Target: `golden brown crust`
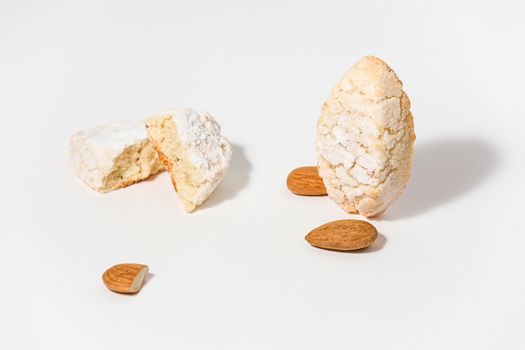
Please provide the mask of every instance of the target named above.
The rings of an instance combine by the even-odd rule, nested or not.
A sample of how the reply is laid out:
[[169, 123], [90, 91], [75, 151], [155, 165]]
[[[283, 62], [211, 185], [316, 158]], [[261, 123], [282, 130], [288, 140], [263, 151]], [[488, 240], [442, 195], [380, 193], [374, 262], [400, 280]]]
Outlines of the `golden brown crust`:
[[176, 181], [175, 181], [173, 176], [172, 175], [172, 164], [171, 164], [166, 156], [155, 143], [153, 146], [154, 149], [157, 153], [159, 160], [165, 165], [167, 170], [170, 174], [170, 178], [172, 182], [175, 191], [177, 191]]

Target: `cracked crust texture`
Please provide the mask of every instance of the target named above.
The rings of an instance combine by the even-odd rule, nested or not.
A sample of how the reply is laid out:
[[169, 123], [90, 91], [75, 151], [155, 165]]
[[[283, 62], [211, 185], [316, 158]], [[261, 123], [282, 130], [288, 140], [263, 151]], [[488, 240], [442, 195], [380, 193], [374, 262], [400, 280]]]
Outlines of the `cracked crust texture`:
[[163, 170], [164, 166], [157, 156], [145, 132], [142, 122], [129, 122], [115, 122], [81, 131], [71, 136], [69, 153], [72, 166], [76, 174], [90, 187], [98, 192], [105, 193], [131, 185]]
[[187, 108], [170, 110], [150, 118], [145, 121], [147, 132], [156, 152], [170, 174], [174, 188], [187, 212], [192, 212], [208, 198], [223, 178], [229, 166], [232, 152], [232, 148], [228, 140], [221, 135], [221, 130], [219, 125], [212, 116], [205, 112], [196, 112]]
[[410, 109], [410, 100], [402, 88], [402, 83], [392, 69], [380, 59], [372, 56], [366, 56], [351, 67], [332, 91], [322, 108], [317, 127], [317, 143], [319, 172], [327, 189], [328, 194], [341, 208], [350, 213], [358, 213], [367, 217], [375, 216], [381, 213], [400, 196], [408, 183], [412, 163], [413, 145], [415, 138], [413, 119]]

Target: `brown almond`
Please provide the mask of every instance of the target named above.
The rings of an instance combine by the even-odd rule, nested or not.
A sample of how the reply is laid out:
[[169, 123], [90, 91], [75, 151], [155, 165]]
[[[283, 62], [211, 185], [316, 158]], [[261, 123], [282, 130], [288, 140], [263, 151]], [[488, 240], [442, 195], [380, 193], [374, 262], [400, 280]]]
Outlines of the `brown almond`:
[[127, 294], [136, 293], [141, 289], [144, 279], [149, 271], [148, 266], [139, 264], [126, 263], [115, 265], [104, 272], [102, 279], [107, 288], [114, 292]]
[[357, 220], [339, 220], [330, 222], [316, 228], [306, 235], [305, 239], [313, 246], [320, 248], [341, 251], [348, 251], [360, 249], [370, 246], [374, 242], [378, 235], [376, 228], [371, 224], [365, 221]]
[[317, 166], [308, 166], [295, 169], [288, 175], [287, 180], [287, 186], [289, 190], [293, 193], [297, 195], [308, 196], [320, 196], [327, 195], [326, 189], [322, 180], [319, 175]]

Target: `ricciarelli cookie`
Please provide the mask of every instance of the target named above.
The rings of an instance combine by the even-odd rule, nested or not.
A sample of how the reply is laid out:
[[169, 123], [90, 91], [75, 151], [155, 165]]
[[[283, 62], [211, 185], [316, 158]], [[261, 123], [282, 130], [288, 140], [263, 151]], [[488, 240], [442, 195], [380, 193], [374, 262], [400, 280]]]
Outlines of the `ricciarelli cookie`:
[[350, 213], [358, 213], [370, 218], [381, 213], [400, 196], [408, 183], [412, 163], [413, 145], [415, 138], [413, 119], [410, 109], [410, 100], [402, 88], [402, 83], [394, 72], [385, 62], [374, 56], [366, 56], [353, 65], [334, 88], [322, 108], [317, 127], [317, 142], [319, 173], [323, 180], [330, 198], [346, 211]]
[[229, 166], [232, 153], [232, 147], [228, 140], [222, 135], [220, 126], [214, 118], [206, 112], [197, 112], [187, 108], [179, 108], [170, 110], [153, 116], [145, 121], [148, 136], [161, 161], [166, 165], [166, 169], [170, 174], [173, 185], [187, 213], [192, 212], [208, 198], [223, 178]]

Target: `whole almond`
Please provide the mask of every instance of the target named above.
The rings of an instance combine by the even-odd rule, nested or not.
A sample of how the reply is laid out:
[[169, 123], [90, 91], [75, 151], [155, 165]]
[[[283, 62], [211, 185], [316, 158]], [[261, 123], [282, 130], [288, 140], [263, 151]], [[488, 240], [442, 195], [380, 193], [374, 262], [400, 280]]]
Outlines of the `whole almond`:
[[104, 272], [102, 279], [107, 288], [114, 292], [127, 294], [136, 293], [141, 289], [144, 279], [149, 271], [148, 266], [140, 264], [127, 263], [123, 264], [118, 264], [113, 266]]
[[295, 169], [288, 175], [287, 180], [287, 186], [290, 191], [295, 194], [305, 196], [320, 196], [327, 195], [326, 189], [324, 184], [318, 172], [318, 168], [315, 166], [308, 166], [304, 167], [300, 167]]
[[368, 222], [359, 220], [339, 220], [330, 222], [316, 228], [306, 235], [305, 239], [313, 246], [320, 248], [341, 251], [348, 251], [360, 249], [370, 246], [374, 242], [378, 235], [376, 228]]

